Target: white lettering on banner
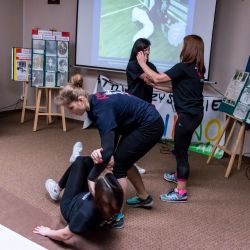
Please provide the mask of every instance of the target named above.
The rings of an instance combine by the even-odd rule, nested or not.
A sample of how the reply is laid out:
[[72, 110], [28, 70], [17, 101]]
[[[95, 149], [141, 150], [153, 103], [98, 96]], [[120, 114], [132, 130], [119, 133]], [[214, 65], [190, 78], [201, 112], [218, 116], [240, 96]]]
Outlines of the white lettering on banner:
[[[220, 135], [224, 122], [224, 117], [223, 113], [218, 110], [219, 106], [221, 102], [221, 98], [208, 96], [204, 97], [204, 115], [202, 123], [200, 125], [196, 130], [193, 136], [192, 141], [193, 142], [205, 143], [210, 142], [212, 143], [216, 141]], [[174, 108], [173, 95], [172, 93], [167, 93], [157, 90], [153, 90], [152, 103], [156, 108], [161, 115], [164, 121], [164, 131], [162, 139], [174, 139], [174, 128], [177, 117], [177, 115]], [[98, 91], [99, 92], [107, 90], [122, 91], [126, 91], [125, 85], [118, 84], [111, 81], [106, 77], [100, 75], [100, 80], [97, 82], [94, 93]], [[220, 142], [221, 145], [224, 145], [224, 135]]]

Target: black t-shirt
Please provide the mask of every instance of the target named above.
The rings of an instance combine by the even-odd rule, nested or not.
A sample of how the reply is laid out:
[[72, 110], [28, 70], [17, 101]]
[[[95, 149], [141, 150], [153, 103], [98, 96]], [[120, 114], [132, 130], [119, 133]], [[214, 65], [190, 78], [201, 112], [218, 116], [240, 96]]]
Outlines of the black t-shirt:
[[95, 123], [99, 131], [101, 139], [101, 145], [103, 149], [102, 155], [103, 163], [99, 164], [92, 169], [89, 175], [89, 180], [94, 180], [103, 170], [107, 165], [111, 156], [112, 156], [115, 150], [116, 144], [116, 140], [117, 136], [126, 134], [135, 129], [141, 127], [146, 126], [155, 122], [161, 117], [160, 115], [153, 105], [127, 93], [120, 92], [114, 91], [107, 91], [105, 92], [96, 94], [91, 96], [90, 103], [90, 111], [88, 111], [88, 115], [91, 120]]
[[203, 75], [200, 73], [198, 71], [195, 64], [178, 63], [169, 70], [165, 72], [172, 80], [173, 94], [174, 103], [175, 107], [177, 113], [185, 113], [197, 115], [203, 113], [203, 93], [202, 95], [204, 85], [203, 80]]
[[84, 192], [75, 196], [67, 207], [67, 210], [63, 211], [61, 207], [61, 210], [62, 214], [65, 220], [67, 221], [70, 231], [77, 234], [81, 234], [86, 233], [90, 230], [96, 229], [103, 220], [98, 210], [95, 205], [93, 200], [93, 196], [88, 192]]
[[[140, 98], [141, 99], [146, 101], [150, 103], [152, 102], [152, 98], [153, 88], [145, 83], [139, 76], [144, 73], [144, 72], [138, 63], [137, 60], [134, 60], [129, 62], [126, 69], [126, 73], [128, 86], [128, 93], [129, 93]], [[147, 62], [147, 64], [150, 68], [156, 72], [157, 72], [155, 65], [149, 62]]]
[[115, 130], [121, 135], [126, 133], [132, 129], [135, 129], [141, 126], [145, 125], [149, 122], [156, 121], [160, 116], [160, 115], [153, 105], [127, 93], [120, 92], [116, 91], [107, 91], [102, 93], [97, 93], [91, 96], [90, 103], [90, 110], [88, 113], [89, 118], [95, 123], [100, 133], [101, 137], [109, 133], [110, 131]]

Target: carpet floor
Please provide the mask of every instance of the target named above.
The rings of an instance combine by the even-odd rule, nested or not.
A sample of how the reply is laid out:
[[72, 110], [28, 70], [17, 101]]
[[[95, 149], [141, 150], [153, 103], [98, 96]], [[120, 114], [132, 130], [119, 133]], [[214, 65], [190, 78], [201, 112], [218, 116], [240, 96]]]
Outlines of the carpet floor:
[[[180, 204], [172, 203], [164, 203], [159, 200], [159, 195], [174, 187], [174, 185], [163, 180], [163, 172], [175, 170], [175, 159], [171, 153], [162, 154], [161, 150], [163, 145], [159, 143], [146, 155], [138, 163], [148, 171], [143, 176], [143, 180], [148, 191], [154, 198], [154, 207], [149, 210], [137, 208], [132, 208], [125, 206], [125, 229], [94, 233], [88, 236], [73, 239], [69, 247], [58, 243], [49, 239], [32, 233], [34, 226], [42, 224], [57, 229], [65, 225], [60, 216], [59, 204], [51, 201], [46, 194], [44, 187], [44, 181], [48, 178], [59, 179], [69, 164], [68, 160], [71, 154], [74, 143], [81, 140], [84, 146], [82, 155], [88, 155], [96, 148], [100, 146], [98, 131], [94, 127], [82, 131], [82, 122], [67, 120], [67, 133], [63, 132], [60, 121], [56, 120], [49, 127], [43, 118], [39, 119], [39, 128], [38, 132], [32, 132], [34, 112], [27, 112], [25, 124], [20, 124], [20, 112], [9, 112], [0, 114], [0, 209], [0, 223], [14, 231], [48, 249], [169, 249], [249, 249], [250, 243], [250, 198], [249, 194], [250, 188], [250, 182], [245, 175], [245, 167], [249, 164], [244, 162], [240, 171], [234, 167], [229, 179], [225, 179], [224, 175], [228, 161], [226, 157], [220, 160], [213, 159], [210, 165], [206, 165], [207, 157], [194, 153], [189, 154], [191, 169], [188, 202]], [[129, 184], [127, 197], [135, 194], [133, 188]]]

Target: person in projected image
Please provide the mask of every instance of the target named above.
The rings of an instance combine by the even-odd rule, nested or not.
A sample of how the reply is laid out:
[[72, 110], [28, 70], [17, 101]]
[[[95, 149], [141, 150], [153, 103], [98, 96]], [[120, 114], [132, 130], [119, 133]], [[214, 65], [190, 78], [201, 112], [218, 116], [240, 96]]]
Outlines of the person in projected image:
[[[151, 44], [149, 40], [144, 38], [140, 38], [135, 41], [135, 42], [132, 48], [128, 64], [126, 68], [126, 73], [128, 88], [127, 92], [133, 95], [138, 97], [143, 100], [150, 103], [152, 102], [152, 97], [153, 89], [154, 88], [145, 82], [150, 80], [147, 76], [143, 71], [139, 64], [138, 64], [136, 56], [139, 51], [142, 51], [147, 59], [147, 64], [150, 68], [156, 72], [157, 72], [157, 70], [154, 64], [150, 62], [149, 61], [150, 48]], [[143, 174], [147, 171], [143, 168], [142, 168], [135, 163], [135, 165], [140, 173]]]
[[145, 1], [141, 1], [142, 5], [141, 7], [134, 7], [132, 11], [132, 21], [135, 22], [139, 22], [143, 27], [133, 36], [133, 40], [134, 42], [141, 37], [149, 38], [153, 33], [155, 29], [155, 26], [161, 26], [162, 29], [168, 21], [168, 16], [167, 11], [169, 7], [169, 0], [143, 0]]
[[86, 111], [88, 116], [96, 125], [101, 138], [101, 148], [96, 150], [91, 154], [96, 163], [89, 175], [89, 185], [92, 195], [94, 188], [94, 182], [99, 175], [107, 165], [111, 157], [114, 156], [114, 166], [113, 173], [121, 185], [125, 195], [127, 186], [127, 176], [136, 190], [137, 195], [132, 205], [135, 207], [143, 207], [150, 208], [153, 204], [153, 200], [146, 190], [144, 184], [140, 175], [136, 168], [133, 164], [146, 154], [160, 139], [164, 130], [164, 124], [160, 114], [153, 105], [127, 93], [114, 91], [107, 91], [89, 95], [87, 91], [83, 89], [83, 79], [81, 75], [77, 74], [71, 78], [71, 82], [61, 89], [57, 98], [57, 103], [62, 104], [68, 108], [71, 113], [82, 116]]
[[45, 184], [46, 189], [52, 200], [59, 200], [61, 191], [64, 189], [64, 193], [60, 202], [60, 207], [62, 215], [67, 222], [67, 226], [61, 229], [55, 230], [45, 226], [38, 226], [32, 231], [35, 233], [59, 241], [70, 244], [74, 240], [74, 236], [80, 235], [84, 236], [91, 231], [103, 228], [112, 228], [116, 219], [115, 215], [120, 211], [123, 203], [123, 192], [122, 188], [117, 180], [111, 172], [114, 163], [112, 157], [107, 166], [95, 181], [94, 195], [89, 192], [88, 183], [88, 176], [94, 166], [94, 160], [90, 157], [78, 156], [76, 159], [66, 171], [58, 183], [52, 179], [48, 179]]
[[174, 132], [174, 152], [177, 163], [177, 169], [174, 173], [164, 172], [164, 179], [170, 182], [178, 183], [176, 188], [160, 196], [162, 201], [173, 202], [187, 202], [187, 183], [189, 175], [188, 149], [191, 142], [192, 136], [195, 130], [200, 124], [203, 118], [203, 91], [205, 67], [204, 64], [204, 44], [202, 38], [197, 35], [189, 35], [184, 37], [183, 46], [180, 56], [180, 62], [164, 73], [157, 73], [151, 69], [147, 64], [147, 56], [145, 56], [143, 52], [138, 52], [137, 59], [139, 64], [143, 70], [152, 81], [147, 83], [151, 86], [170, 93], [171, 88], [173, 92], [174, 105], [178, 116]]

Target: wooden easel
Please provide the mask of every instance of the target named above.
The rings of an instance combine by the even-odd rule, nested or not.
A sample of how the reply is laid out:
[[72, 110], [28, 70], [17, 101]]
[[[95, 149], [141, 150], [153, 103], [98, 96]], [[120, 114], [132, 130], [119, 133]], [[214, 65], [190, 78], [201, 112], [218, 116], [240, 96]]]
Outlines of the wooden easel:
[[[36, 87], [36, 97], [35, 116], [33, 128], [33, 131], [37, 131], [38, 120], [39, 116], [46, 116], [47, 118], [47, 124], [50, 124], [52, 121], [52, 116], [58, 116], [62, 118], [62, 121], [63, 131], [66, 132], [66, 124], [64, 106], [62, 105], [60, 105], [60, 112], [58, 113], [52, 112], [52, 91], [57, 91], [61, 88], [55, 87]], [[45, 91], [46, 97], [46, 107], [40, 106], [41, 101], [41, 97], [43, 89]], [[42, 108], [46, 108], [46, 112], [40, 112], [41, 109], [44, 109]]]
[[[47, 124], [53, 123], [52, 122], [52, 116], [59, 116], [63, 119], [62, 120], [63, 131], [66, 132], [66, 126], [65, 113], [63, 105], [60, 105], [60, 113], [56, 113], [52, 112], [52, 91], [55, 91], [61, 89], [57, 87], [36, 87], [35, 92], [36, 102], [35, 106], [28, 106], [27, 103], [28, 96], [29, 82], [25, 82], [24, 97], [22, 110], [21, 119], [21, 123], [24, 123], [26, 109], [30, 109], [35, 110], [35, 116], [34, 120], [33, 131], [37, 131], [38, 119], [39, 116], [46, 116], [47, 120]], [[46, 98], [46, 106], [40, 106], [41, 102], [42, 90], [46, 91], [45, 92]], [[41, 112], [42, 109], [45, 109], [46, 112]]]
[[26, 109], [30, 109], [34, 110], [35, 108], [35, 106], [28, 106], [27, 104], [28, 94], [29, 82], [25, 82], [24, 93], [24, 97], [22, 109], [21, 119], [21, 123], [24, 123]]
[[[242, 155], [244, 143], [245, 133], [246, 128], [245, 123], [241, 120], [237, 118], [227, 114], [226, 116], [227, 116], [225, 124], [222, 130], [221, 134], [217, 140], [215, 145], [207, 161], [207, 164], [209, 164], [217, 148], [219, 148], [231, 156], [230, 159], [229, 163], [226, 170], [225, 177], [226, 178], [228, 178], [232, 169], [237, 152], [237, 149], [240, 148], [239, 156], [238, 160], [237, 169], [240, 170], [242, 159]], [[240, 125], [240, 129], [236, 139], [236, 143], [233, 143], [232, 150], [228, 150], [228, 146], [231, 140], [236, 127], [236, 123]], [[224, 146], [220, 146], [219, 143], [222, 137], [225, 133], [230, 123], [232, 120], [233, 124], [229, 133], [228, 137]]]

